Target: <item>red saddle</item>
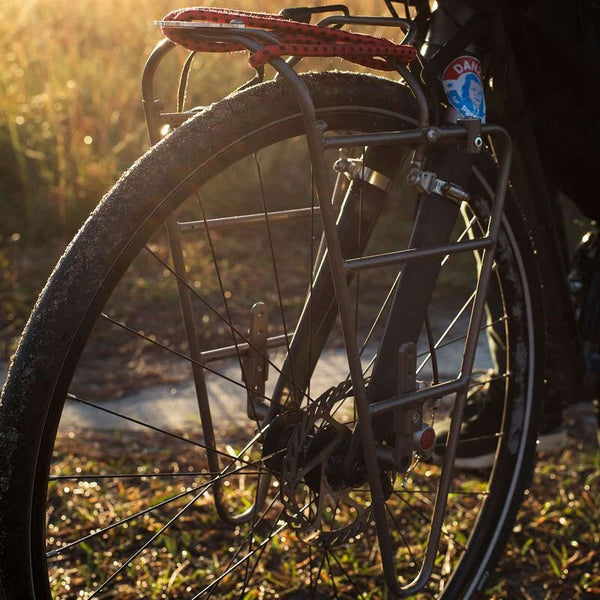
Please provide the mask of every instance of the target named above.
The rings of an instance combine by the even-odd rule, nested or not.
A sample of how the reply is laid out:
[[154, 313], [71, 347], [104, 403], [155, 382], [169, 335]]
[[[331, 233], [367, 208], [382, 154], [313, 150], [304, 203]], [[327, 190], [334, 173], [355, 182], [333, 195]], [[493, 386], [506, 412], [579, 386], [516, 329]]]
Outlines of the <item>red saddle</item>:
[[[380, 70], [394, 70], [393, 66], [385, 59], [392, 58], [404, 64], [411, 62], [416, 56], [416, 50], [413, 46], [398, 44], [384, 38], [313, 25], [291, 20], [279, 15], [225, 9], [197, 7], [174, 10], [164, 17], [164, 21], [183, 22], [198, 22], [198, 26], [223, 25], [242, 26], [245, 34], [255, 28], [268, 31], [274, 34], [280, 43], [266, 46], [263, 50], [250, 53], [249, 62], [252, 67], [260, 67], [274, 57], [287, 56], [341, 57], [361, 65]], [[174, 42], [191, 50], [199, 52], [233, 52], [247, 50], [244, 46], [235, 42], [206, 40], [195, 34], [193, 28], [170, 27], [162, 23], [162, 30], [165, 36]]]

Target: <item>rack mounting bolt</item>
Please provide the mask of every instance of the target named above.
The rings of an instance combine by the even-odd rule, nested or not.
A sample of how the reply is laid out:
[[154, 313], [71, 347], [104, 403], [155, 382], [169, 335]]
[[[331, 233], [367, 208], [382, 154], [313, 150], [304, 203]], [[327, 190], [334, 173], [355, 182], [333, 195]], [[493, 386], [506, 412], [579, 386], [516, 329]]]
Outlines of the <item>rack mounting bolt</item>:
[[429, 142], [434, 143], [437, 141], [437, 133], [435, 129], [428, 129], [426, 132], [426, 138]]

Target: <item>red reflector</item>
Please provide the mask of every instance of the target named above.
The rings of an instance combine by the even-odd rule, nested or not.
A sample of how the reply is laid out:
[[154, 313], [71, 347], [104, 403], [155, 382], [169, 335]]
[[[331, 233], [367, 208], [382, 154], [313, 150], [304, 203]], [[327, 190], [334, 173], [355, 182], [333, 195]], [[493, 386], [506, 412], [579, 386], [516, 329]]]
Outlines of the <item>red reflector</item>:
[[435, 442], [435, 432], [433, 428], [427, 427], [423, 432], [420, 438], [420, 445], [423, 450], [427, 450], [432, 448]]

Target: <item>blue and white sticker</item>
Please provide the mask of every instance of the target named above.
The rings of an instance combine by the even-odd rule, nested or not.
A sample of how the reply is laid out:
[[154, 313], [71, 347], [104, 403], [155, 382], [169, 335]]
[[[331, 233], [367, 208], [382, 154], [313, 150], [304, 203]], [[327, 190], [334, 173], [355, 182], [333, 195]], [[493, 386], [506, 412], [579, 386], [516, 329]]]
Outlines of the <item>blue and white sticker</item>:
[[479, 118], [483, 124], [486, 120], [486, 114], [485, 101], [481, 79], [481, 64], [479, 60], [471, 56], [460, 56], [452, 61], [445, 69], [442, 78], [443, 88], [450, 103], [464, 118]]

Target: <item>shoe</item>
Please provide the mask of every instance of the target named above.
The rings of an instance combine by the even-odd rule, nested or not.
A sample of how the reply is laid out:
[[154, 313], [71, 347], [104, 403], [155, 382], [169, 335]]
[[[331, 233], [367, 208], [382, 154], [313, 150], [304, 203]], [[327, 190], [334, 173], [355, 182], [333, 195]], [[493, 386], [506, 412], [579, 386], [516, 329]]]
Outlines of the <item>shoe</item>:
[[[505, 388], [503, 379], [493, 379], [493, 373], [488, 373], [482, 383], [472, 389], [468, 396], [454, 466], [462, 470], [488, 470], [493, 464], [498, 444], [498, 433], [501, 429]], [[538, 439], [537, 452], [557, 454], [567, 446], [567, 432], [561, 424], [552, 427], [543, 423]], [[437, 433], [435, 445], [431, 460], [439, 465], [442, 461], [451, 419], [448, 418], [433, 425]]]

